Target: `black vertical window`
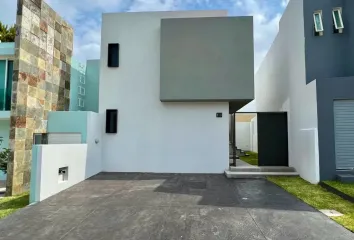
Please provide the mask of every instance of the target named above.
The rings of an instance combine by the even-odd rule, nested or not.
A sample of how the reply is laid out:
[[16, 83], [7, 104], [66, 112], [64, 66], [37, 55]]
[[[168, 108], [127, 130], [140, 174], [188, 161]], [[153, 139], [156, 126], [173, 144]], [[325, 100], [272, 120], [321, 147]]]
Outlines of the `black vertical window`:
[[113, 44], [109, 44], [108, 47], [108, 67], [119, 67], [119, 44], [117, 43]]

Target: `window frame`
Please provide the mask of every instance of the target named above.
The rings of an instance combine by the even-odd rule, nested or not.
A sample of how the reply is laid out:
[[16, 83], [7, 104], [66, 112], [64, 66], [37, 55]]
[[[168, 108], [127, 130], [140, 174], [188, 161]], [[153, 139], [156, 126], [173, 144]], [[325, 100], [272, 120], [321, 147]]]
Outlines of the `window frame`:
[[[322, 15], [322, 10], [318, 10], [313, 13], [313, 18], [315, 30], [315, 32], [319, 33], [324, 32], [324, 29]], [[316, 15], [319, 15], [321, 27], [321, 29], [318, 29], [316, 18]]]
[[86, 76], [82, 74], [81, 76], [80, 74], [80, 81], [79, 79], [80, 83], [85, 84], [86, 82], [85, 77]]
[[84, 96], [85, 96], [86, 93], [85, 88], [86, 87], [78, 86], [78, 94]]
[[[335, 29], [339, 30], [344, 29], [344, 25], [342, 15], [342, 8], [340, 7], [335, 7], [337, 8], [333, 8], [332, 12], [332, 16], [335, 27]], [[341, 27], [338, 27], [335, 15], [335, 13], [337, 10], [339, 14], [339, 18], [341, 25]]]
[[[84, 108], [85, 107], [85, 103], [84, 99], [80, 98], [78, 98], [78, 107]], [[81, 104], [82, 102], [82, 106]]]

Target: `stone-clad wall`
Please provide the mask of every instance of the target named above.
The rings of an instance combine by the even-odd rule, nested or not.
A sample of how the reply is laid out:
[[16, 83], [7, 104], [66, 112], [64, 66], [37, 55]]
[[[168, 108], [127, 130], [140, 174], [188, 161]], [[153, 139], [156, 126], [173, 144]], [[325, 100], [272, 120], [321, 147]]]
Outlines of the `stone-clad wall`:
[[30, 171], [32, 155], [33, 133], [46, 133], [48, 112], [51, 111], [63, 111], [69, 109], [70, 98], [70, 81], [71, 61], [73, 49], [73, 29], [47, 4], [41, 0], [18, 0], [17, 19], [16, 23], [17, 27], [16, 47], [12, 92], [11, 112], [10, 135], [10, 141], [11, 157], [8, 168], [7, 194], [12, 195], [20, 193], [28, 189], [30, 180]]

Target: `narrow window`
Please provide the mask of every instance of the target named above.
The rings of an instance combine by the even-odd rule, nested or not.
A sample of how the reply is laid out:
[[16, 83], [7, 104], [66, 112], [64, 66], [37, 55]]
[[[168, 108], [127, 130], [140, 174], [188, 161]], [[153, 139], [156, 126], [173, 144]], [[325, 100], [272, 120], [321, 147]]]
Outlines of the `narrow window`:
[[119, 67], [119, 44], [117, 43], [113, 44], [108, 44], [108, 67]]
[[85, 103], [83, 99], [82, 98], [78, 98], [78, 106], [80, 107], [84, 107], [85, 104], [83, 103]]
[[80, 75], [80, 83], [85, 84], [85, 75], [81, 74], [83, 75]]
[[334, 8], [332, 12], [334, 27], [334, 33], [342, 33], [342, 31], [344, 28], [344, 26], [342, 16], [342, 9], [340, 8]]
[[85, 96], [85, 88], [81, 86], [79, 86], [79, 94]]
[[324, 27], [323, 29], [322, 15], [322, 11], [316, 11], [316, 13], [315, 11], [313, 15], [314, 21], [314, 26], [315, 34], [316, 36], [320, 36], [323, 35]]

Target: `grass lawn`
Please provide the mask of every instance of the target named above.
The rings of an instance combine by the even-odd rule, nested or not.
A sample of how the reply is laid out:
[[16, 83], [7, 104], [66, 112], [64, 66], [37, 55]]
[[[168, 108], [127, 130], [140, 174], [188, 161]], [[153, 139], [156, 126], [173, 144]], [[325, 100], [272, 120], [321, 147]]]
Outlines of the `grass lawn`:
[[241, 160], [248, 163], [249, 164], [256, 166], [258, 166], [258, 153], [250, 152], [245, 152], [251, 156], [246, 156], [240, 157]]
[[312, 184], [304, 180], [299, 177], [275, 177], [272, 176], [267, 178], [270, 181], [285, 189], [285, 190], [294, 195], [306, 203], [319, 210], [325, 209], [335, 210], [345, 215], [338, 217], [332, 217], [333, 220], [342, 225], [348, 229], [354, 232], [354, 204], [348, 201], [344, 200], [338, 196], [327, 191], [320, 186]]
[[27, 193], [17, 196], [0, 198], [0, 219], [4, 218], [9, 215], [18, 210], [28, 205], [29, 203], [29, 194]]
[[343, 183], [336, 181], [325, 181], [323, 182], [330, 186], [352, 197], [354, 197], [354, 183]]

